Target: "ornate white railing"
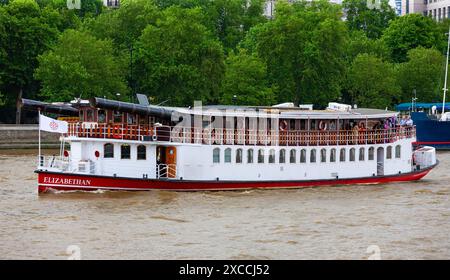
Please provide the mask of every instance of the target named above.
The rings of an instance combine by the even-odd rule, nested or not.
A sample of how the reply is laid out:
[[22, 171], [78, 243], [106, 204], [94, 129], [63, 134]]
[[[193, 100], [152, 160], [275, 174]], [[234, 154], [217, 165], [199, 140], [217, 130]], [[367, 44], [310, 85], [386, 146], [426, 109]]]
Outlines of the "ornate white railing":
[[351, 130], [265, 130], [258, 131], [257, 129], [230, 129], [202, 128], [158, 126], [155, 127], [143, 125], [137, 125], [90, 124], [70, 123], [69, 130], [66, 136], [72, 136], [86, 138], [97, 138], [126, 140], [149, 141], [219, 145], [252, 145], [285, 146], [303, 146], [336, 145], [373, 144], [391, 143], [401, 139], [411, 138], [415, 138], [416, 131], [414, 126], [398, 126], [394, 128], [384, 129], [366, 129], [357, 131]]

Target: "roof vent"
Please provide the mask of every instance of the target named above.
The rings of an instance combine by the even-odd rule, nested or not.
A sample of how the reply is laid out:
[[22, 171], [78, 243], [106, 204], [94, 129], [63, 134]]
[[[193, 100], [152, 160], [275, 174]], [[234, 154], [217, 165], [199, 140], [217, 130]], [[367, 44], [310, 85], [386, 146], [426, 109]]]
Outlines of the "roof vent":
[[328, 105], [327, 109], [331, 110], [347, 112], [351, 111], [352, 107], [351, 105], [343, 104], [334, 102], [330, 102]]
[[286, 102], [286, 103], [277, 104], [272, 106], [272, 107], [277, 108], [292, 108], [294, 107], [294, 103], [290, 102]]

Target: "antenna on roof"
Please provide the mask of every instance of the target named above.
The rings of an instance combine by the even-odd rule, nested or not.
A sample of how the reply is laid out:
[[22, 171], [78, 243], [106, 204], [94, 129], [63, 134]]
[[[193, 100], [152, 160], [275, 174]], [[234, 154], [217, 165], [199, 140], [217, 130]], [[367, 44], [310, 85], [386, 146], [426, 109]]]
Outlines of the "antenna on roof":
[[164, 101], [156, 105], [156, 106], [160, 106], [165, 103], [169, 101], [171, 99], [168, 99]]

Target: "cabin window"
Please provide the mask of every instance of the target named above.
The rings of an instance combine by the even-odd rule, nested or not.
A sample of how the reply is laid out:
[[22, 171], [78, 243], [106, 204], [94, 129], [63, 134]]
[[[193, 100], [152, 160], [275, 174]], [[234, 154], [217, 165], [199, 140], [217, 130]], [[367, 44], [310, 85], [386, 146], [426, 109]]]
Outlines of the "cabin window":
[[231, 148], [227, 148], [225, 149], [224, 162], [227, 163], [231, 163]]
[[84, 120], [84, 112], [85, 111], [81, 110], [79, 112], [79, 119], [82, 123]]
[[295, 149], [291, 149], [290, 152], [290, 163], [296, 163], [296, 151]]
[[364, 161], [365, 159], [365, 150], [364, 148], [360, 148], [359, 151], [359, 161]]
[[374, 147], [370, 147], [368, 151], [368, 160], [374, 160]]
[[219, 148], [215, 148], [213, 151], [213, 163], [220, 163], [220, 150]]
[[106, 114], [105, 110], [99, 110], [98, 113], [98, 122], [103, 123], [107, 122], [106, 121]]
[[139, 145], [137, 148], [137, 160], [146, 160], [146, 146], [142, 145]]
[[272, 148], [269, 152], [269, 163], [275, 163], [275, 150], [273, 149]]
[[399, 145], [398, 144], [395, 148], [395, 158], [401, 158], [401, 146]]
[[247, 152], [247, 163], [253, 163], [254, 161], [253, 149], [248, 149]]
[[285, 163], [286, 161], [286, 153], [285, 149], [281, 149], [280, 151], [279, 158], [279, 163]]
[[334, 149], [331, 149], [330, 154], [330, 162], [336, 162], [336, 149], [332, 148]]
[[311, 163], [315, 163], [316, 161], [316, 150], [314, 149], [313, 148], [310, 152], [310, 161]]
[[86, 114], [87, 118], [87, 122], [93, 122], [94, 120], [94, 111], [92, 110], [87, 110]]
[[350, 151], [350, 161], [355, 161], [355, 155], [356, 151], [355, 148], [351, 148]]
[[307, 128], [306, 124], [306, 120], [302, 119], [301, 121], [300, 119], [300, 130], [306, 130]]
[[130, 151], [131, 153], [130, 145], [129, 145], [123, 144], [125, 145], [121, 145], [121, 159], [130, 159]]
[[108, 143], [104, 145], [104, 158], [114, 158], [114, 145], [110, 143]]
[[392, 146], [388, 146], [386, 150], [386, 158], [388, 159], [392, 159]]
[[236, 163], [242, 163], [242, 149], [237, 149], [236, 152]]
[[300, 152], [300, 163], [306, 163], [306, 150], [304, 149], [303, 148]]
[[119, 111], [114, 111], [113, 113], [113, 117], [114, 123], [121, 123], [122, 121], [122, 113]]
[[131, 114], [128, 113], [127, 116], [127, 123], [130, 124], [134, 124], [136, 123], [136, 119], [135, 115]]
[[326, 149], [322, 148], [324, 149], [321, 149], [321, 162], [326, 162]]
[[344, 148], [343, 147], [340, 151], [340, 162], [345, 162], [346, 160], [346, 152]]
[[258, 152], [258, 163], [264, 163], [264, 151], [263, 149], [259, 149]]

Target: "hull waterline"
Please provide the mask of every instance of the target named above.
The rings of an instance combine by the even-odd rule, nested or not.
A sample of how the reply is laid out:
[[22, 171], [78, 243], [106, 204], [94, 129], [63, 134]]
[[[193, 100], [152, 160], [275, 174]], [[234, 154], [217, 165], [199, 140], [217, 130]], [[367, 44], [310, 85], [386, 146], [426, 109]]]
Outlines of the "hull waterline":
[[182, 191], [213, 191], [234, 190], [257, 189], [269, 189], [300, 188], [326, 186], [335, 186], [359, 184], [380, 184], [394, 182], [406, 182], [419, 180], [428, 174], [437, 164], [424, 169], [408, 173], [385, 176], [377, 176], [360, 178], [321, 180], [297, 181], [202, 181], [180, 180], [167, 180], [143, 179], [116, 177], [98, 176], [79, 174], [72, 174], [42, 171], [36, 171], [38, 174], [38, 192], [41, 193], [52, 190], [71, 191], [75, 190], [86, 191], [104, 190], [119, 191], [138, 191], [159, 190]]

